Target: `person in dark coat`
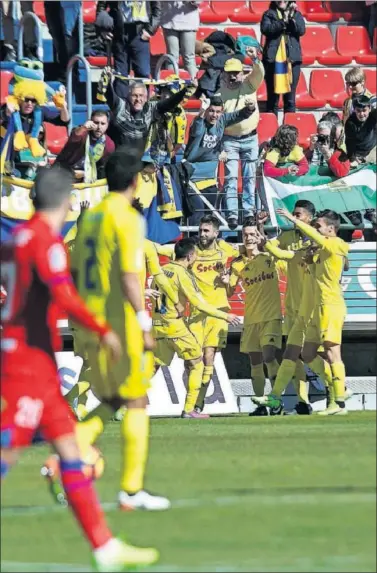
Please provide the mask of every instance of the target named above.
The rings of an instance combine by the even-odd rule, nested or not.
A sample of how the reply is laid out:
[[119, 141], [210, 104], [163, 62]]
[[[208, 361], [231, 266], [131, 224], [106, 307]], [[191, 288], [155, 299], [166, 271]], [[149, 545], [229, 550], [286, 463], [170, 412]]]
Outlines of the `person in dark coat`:
[[284, 112], [294, 112], [296, 108], [295, 100], [296, 90], [299, 79], [302, 60], [302, 54], [300, 42], [300, 37], [305, 34], [305, 22], [301, 13], [297, 10], [297, 6], [295, 2], [280, 1], [275, 1], [270, 4], [269, 9], [263, 14], [261, 24], [261, 33], [266, 37], [263, 53], [263, 62], [265, 70], [265, 79], [267, 90], [267, 112], [278, 113], [279, 98], [280, 94], [275, 92], [274, 78], [275, 74], [275, 61], [282, 36], [285, 35], [287, 56], [292, 68], [292, 75], [291, 92], [283, 94], [284, 108]]

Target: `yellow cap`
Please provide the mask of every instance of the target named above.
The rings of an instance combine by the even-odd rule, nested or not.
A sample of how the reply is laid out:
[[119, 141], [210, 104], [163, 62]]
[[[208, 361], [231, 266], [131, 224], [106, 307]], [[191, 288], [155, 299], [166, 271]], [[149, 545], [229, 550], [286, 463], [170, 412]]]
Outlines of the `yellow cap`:
[[234, 58], [230, 58], [232, 59], [227, 60], [224, 66], [224, 71], [227, 72], [242, 72], [243, 70], [243, 66], [242, 62], [238, 59]]

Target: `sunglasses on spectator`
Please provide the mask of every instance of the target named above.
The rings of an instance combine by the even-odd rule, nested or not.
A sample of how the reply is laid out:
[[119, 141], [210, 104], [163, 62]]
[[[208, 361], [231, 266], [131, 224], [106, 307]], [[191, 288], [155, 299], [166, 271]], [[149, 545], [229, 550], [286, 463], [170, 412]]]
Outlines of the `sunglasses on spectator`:
[[29, 97], [25, 97], [24, 100], [25, 103], [30, 103], [37, 104], [37, 100], [33, 98]]
[[348, 83], [346, 84], [352, 87], [355, 87], [360, 83], [362, 82], [358, 81], [352, 81], [354, 82], [349, 81], [345, 83]]

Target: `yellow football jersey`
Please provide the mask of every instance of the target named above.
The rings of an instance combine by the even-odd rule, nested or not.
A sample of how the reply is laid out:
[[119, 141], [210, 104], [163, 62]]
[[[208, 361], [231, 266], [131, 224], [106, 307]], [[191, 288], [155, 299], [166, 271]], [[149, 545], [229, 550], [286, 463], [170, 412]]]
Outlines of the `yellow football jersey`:
[[[192, 309], [196, 309], [199, 312], [222, 319], [226, 318], [226, 313], [219, 310], [205, 301], [198, 289], [194, 276], [178, 262], [170, 262], [162, 268], [165, 275], [169, 280], [172, 287], [178, 294], [179, 301], [184, 307], [188, 301]], [[177, 318], [177, 312], [173, 303], [164, 294], [158, 302], [154, 306], [152, 313], [153, 325], [155, 329], [164, 329], [166, 337], [178, 337], [184, 334], [187, 330], [186, 322], [184, 318]]]
[[296, 224], [303, 232], [321, 247], [315, 257], [315, 282], [316, 286], [315, 293], [315, 303], [318, 305], [344, 305], [344, 300], [341, 282], [345, 261], [349, 251], [349, 245], [339, 237], [326, 237], [322, 235], [314, 228], [298, 220]]
[[172, 287], [169, 280], [163, 271], [159, 261], [157, 246], [158, 245], [147, 239], [146, 238], [144, 247], [145, 249], [145, 263], [142, 275], [142, 284], [144, 288], [146, 280], [146, 273], [147, 273], [154, 278], [154, 283], [156, 290], [159, 290], [169, 297], [173, 304], [178, 304], [178, 296]]
[[214, 248], [209, 250], [197, 247], [197, 258], [193, 266], [192, 271], [195, 277], [198, 288], [205, 301], [219, 309], [230, 309], [226, 287], [220, 280], [220, 275], [222, 271], [226, 266], [228, 259], [239, 256], [239, 249], [229, 244], [222, 240], [217, 240], [215, 244]]
[[[305, 264], [301, 257], [296, 257], [290, 261], [287, 267], [287, 288], [285, 298], [285, 304], [286, 312], [293, 314], [299, 310], [302, 293], [302, 287], [305, 271]], [[305, 236], [297, 230], [288, 230], [290, 231], [285, 231], [275, 240], [275, 244], [282, 249], [292, 251], [299, 251], [305, 249], [310, 245], [311, 241]]]
[[240, 278], [245, 292], [245, 305], [244, 326], [256, 323], [269, 321], [282, 318], [281, 304], [279, 288], [279, 281], [278, 272], [286, 270], [286, 261], [278, 261], [268, 253], [261, 252], [253, 258], [242, 256], [232, 262], [231, 269], [230, 286], [235, 287]]
[[315, 294], [315, 264], [305, 264], [304, 271], [304, 275], [302, 287], [302, 295], [300, 305], [298, 312], [299, 316], [303, 317], [305, 321], [309, 321], [313, 313], [314, 308]]
[[141, 278], [144, 270], [145, 223], [143, 218], [136, 210], [132, 208], [129, 201], [123, 195], [111, 192], [99, 204], [85, 213], [77, 236], [72, 265], [76, 272], [78, 290], [88, 307], [96, 316], [107, 320], [112, 326], [124, 324], [126, 312], [133, 312], [131, 305], [125, 299], [122, 289], [121, 276], [123, 272], [139, 273]]

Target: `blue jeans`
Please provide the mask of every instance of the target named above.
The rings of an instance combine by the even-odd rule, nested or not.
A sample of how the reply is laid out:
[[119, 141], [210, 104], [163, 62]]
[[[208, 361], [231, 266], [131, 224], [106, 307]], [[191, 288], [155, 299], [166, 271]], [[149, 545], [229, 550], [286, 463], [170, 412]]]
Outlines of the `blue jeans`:
[[225, 190], [228, 214], [227, 212], [227, 217], [234, 217], [238, 218], [238, 181], [239, 161], [241, 161], [242, 185], [242, 206], [244, 217], [251, 215], [255, 207], [255, 184], [256, 164], [258, 157], [258, 136], [256, 134], [244, 138], [240, 138], [229, 136], [224, 136], [223, 143], [223, 149], [227, 154], [227, 160], [225, 164]]

